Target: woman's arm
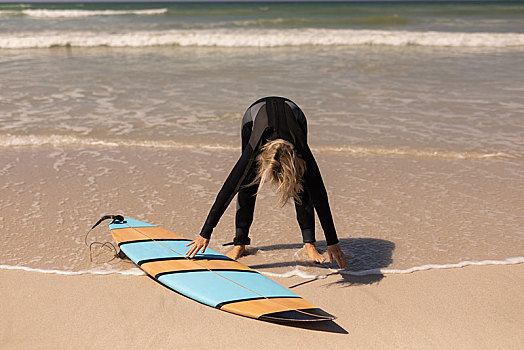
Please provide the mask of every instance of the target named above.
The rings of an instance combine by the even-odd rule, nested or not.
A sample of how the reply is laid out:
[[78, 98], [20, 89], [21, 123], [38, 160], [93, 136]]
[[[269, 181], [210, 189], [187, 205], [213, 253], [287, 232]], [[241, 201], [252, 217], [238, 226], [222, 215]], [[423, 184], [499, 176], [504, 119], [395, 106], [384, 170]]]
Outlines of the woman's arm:
[[199, 237], [186, 246], [192, 246], [185, 255], [192, 258], [200, 251], [204, 253], [210, 239], [213, 229], [214, 229], [233, 198], [238, 191], [243, 180], [249, 170], [251, 162], [252, 150], [249, 144], [244, 150], [241, 156], [230, 173], [219, 192], [202, 228]]
[[210, 237], [214, 229], [233, 198], [239, 190], [241, 185], [251, 166], [253, 151], [249, 143], [251, 137], [253, 122], [249, 121], [242, 125], [241, 136], [242, 134], [242, 154], [229, 175], [218, 194], [198, 237], [193, 241], [187, 245], [192, 247], [187, 251], [186, 256], [193, 258], [200, 250], [203, 254], [209, 243]]
[[248, 145], [244, 150], [241, 156], [233, 168], [218, 194], [205, 222], [200, 233], [200, 236], [209, 239], [214, 228], [218, 223], [221, 217], [238, 191], [244, 178], [245, 178], [252, 162], [252, 148]]
[[200, 236], [209, 239], [214, 228], [218, 223], [221, 217], [240, 188], [240, 186], [248, 172], [252, 162], [253, 149], [249, 145], [249, 141], [251, 136], [253, 123], [251, 120], [242, 125], [241, 131], [242, 149], [242, 153], [240, 157], [227, 178], [218, 194], [201, 231]]

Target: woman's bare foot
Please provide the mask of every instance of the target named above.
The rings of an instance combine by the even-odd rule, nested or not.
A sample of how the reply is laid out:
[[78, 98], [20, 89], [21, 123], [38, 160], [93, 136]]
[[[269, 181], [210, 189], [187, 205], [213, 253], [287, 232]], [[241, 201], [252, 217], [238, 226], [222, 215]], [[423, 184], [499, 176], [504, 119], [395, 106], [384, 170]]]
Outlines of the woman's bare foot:
[[325, 262], [326, 259], [318, 252], [314, 244], [315, 243], [304, 243], [304, 248], [306, 252], [310, 259], [317, 263], [321, 263]]
[[247, 250], [245, 245], [236, 245], [238, 246], [234, 246], [234, 247], [231, 251], [226, 254], [225, 255], [234, 260], [236, 260], [242, 256], [246, 255], [247, 254]]

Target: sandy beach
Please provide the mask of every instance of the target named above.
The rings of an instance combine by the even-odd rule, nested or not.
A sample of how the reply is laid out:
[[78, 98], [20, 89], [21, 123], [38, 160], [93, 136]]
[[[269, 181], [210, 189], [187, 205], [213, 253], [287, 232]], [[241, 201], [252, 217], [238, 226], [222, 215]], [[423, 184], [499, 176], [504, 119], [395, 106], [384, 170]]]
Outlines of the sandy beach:
[[288, 287], [301, 284], [292, 290], [339, 317], [336, 321], [316, 324], [310, 326], [282, 325], [254, 320], [226, 313], [200, 304], [171, 291], [145, 276], [91, 275], [65, 276], [19, 271], [0, 271], [1, 308], [3, 316], [0, 320], [0, 335], [3, 349], [99, 349], [103, 348], [126, 349], [212, 348], [217, 349], [311, 349], [319, 348], [350, 349], [521, 349], [524, 344], [524, 301], [522, 297], [524, 264], [509, 266], [487, 266], [448, 270], [435, 270], [404, 275], [390, 275], [371, 285], [364, 278], [333, 276], [303, 284], [304, 280], [297, 278], [281, 278], [275, 280]]
[[[135, 349], [153, 348], [157, 349], [206, 347], [218, 349], [313, 349], [319, 347], [365, 349], [519, 349], [523, 347], [524, 301], [522, 297], [524, 264], [440, 269], [404, 274], [371, 275], [358, 277], [333, 273], [334, 264], [315, 265], [307, 262], [296, 231], [292, 207], [276, 208], [270, 191], [261, 196], [253, 229], [252, 254], [240, 259], [243, 263], [264, 273], [314, 304], [338, 317], [336, 321], [308, 326], [274, 324], [240, 317], [205, 306], [168, 290], [144, 275], [120, 275], [125, 271], [138, 272], [129, 262], [112, 260], [109, 251], [96, 251], [93, 263], [83, 242], [85, 233], [103, 211], [138, 214], [188, 237], [198, 231], [201, 219], [212, 199], [228, 164], [234, 162], [236, 154], [230, 151], [123, 149], [118, 147], [60, 148], [46, 146], [39, 150], [20, 148], [1, 153], [5, 165], [4, 177], [3, 228], [10, 233], [3, 244], [5, 261], [12, 259], [42, 272], [2, 269], [0, 273], [1, 311], [0, 335], [4, 349], [98, 348]], [[518, 234], [513, 245], [497, 243], [496, 237], [477, 244], [468, 244], [470, 235], [488, 230], [518, 227], [519, 217], [501, 217], [522, 200], [503, 181], [480, 176], [497, 165], [497, 161], [365, 156], [317, 152], [330, 193], [336, 187], [343, 189], [332, 200], [342, 248], [347, 255], [350, 270], [386, 269], [397, 271], [430, 262], [442, 264], [489, 257], [501, 260], [519, 254]], [[234, 212], [231, 206], [215, 233], [211, 246], [224, 253], [229, 249], [220, 245], [231, 239]], [[111, 241], [107, 228], [103, 225], [93, 231], [88, 241]], [[473, 195], [489, 207], [477, 207], [470, 202]], [[325, 254], [325, 243], [319, 229], [319, 250]], [[444, 180], [439, 171], [457, 174]], [[461, 227], [468, 218], [473, 221], [456, 232], [453, 227]], [[62, 275], [44, 273], [57, 267]], [[448, 245], [447, 251], [433, 249], [440, 244]], [[455, 212], [447, 203], [466, 210]], [[354, 200], [346, 201], [346, 191], [350, 192]], [[373, 207], [373, 199], [380, 199], [383, 203]], [[363, 214], [374, 219], [372, 227]], [[351, 172], [339, 170], [351, 164]], [[404, 179], [407, 172], [419, 175]], [[347, 180], [359, 185], [347, 187]], [[109, 275], [95, 275], [100, 269]], [[411, 198], [402, 204], [398, 198]], [[309, 276], [328, 276], [312, 280]], [[429, 210], [434, 218], [424, 216]]]
[[[0, 349], [265, 349], [524, 349], [524, 154], [523, 95], [524, 58], [523, 7], [522, 2], [274, 2], [218, 2], [0, 4], [0, 275]], [[257, 197], [249, 254], [239, 261], [285, 286], [337, 318], [334, 322], [310, 325], [282, 325], [240, 317], [194, 302], [156, 283], [128, 260], [116, 259], [107, 221], [85, 236], [88, 230], [102, 215], [115, 214], [150, 223], [191, 239], [197, 237], [220, 188], [241, 154], [240, 122], [248, 105], [265, 96], [283, 96], [294, 101], [307, 117], [307, 141], [320, 168], [341, 249], [347, 257], [348, 270], [338, 273], [333, 263], [314, 264], [306, 258], [293, 204], [278, 208], [276, 195], [267, 187]], [[209, 247], [226, 254], [235, 232], [235, 199], [215, 227]], [[317, 219], [316, 228], [317, 249], [327, 258], [325, 237]]]
[[[2, 224], [8, 238], [2, 242], [6, 264], [0, 272], [1, 311], [0, 334], [4, 349], [108, 348], [125, 349], [155, 349], [207, 347], [217, 349], [314, 349], [318, 347], [365, 349], [519, 349], [523, 347], [524, 301], [522, 297], [524, 264], [500, 266], [479, 266], [398, 274], [355, 276], [333, 274], [333, 264], [314, 265], [308, 262], [302, 251], [292, 206], [277, 208], [272, 191], [265, 191], [258, 202], [251, 255], [241, 258], [242, 263], [269, 275], [307, 300], [338, 317], [335, 322], [305, 326], [272, 324], [236, 316], [205, 306], [172, 292], [143, 275], [122, 276], [123, 271], [139, 272], [133, 264], [117, 259], [110, 261], [110, 251], [96, 250], [93, 263], [84, 244], [85, 231], [104, 213], [136, 214], [188, 237], [195, 235], [229, 164], [235, 162], [236, 152], [231, 151], [98, 147], [80, 149], [45, 146], [39, 149], [16, 148], [0, 153], [4, 166], [3, 175]], [[378, 269], [399, 271], [431, 263], [441, 264], [518, 257], [521, 251], [517, 233], [521, 217], [508, 215], [522, 201], [518, 194], [506, 185], [512, 173], [496, 161], [419, 157], [359, 156], [318, 151], [317, 155], [330, 193], [342, 247], [348, 258], [349, 269], [355, 271]], [[213, 237], [211, 246], [224, 253], [229, 249], [220, 245], [231, 240], [234, 207], [230, 206]], [[106, 226], [101, 224], [88, 238], [88, 242], [112, 240]], [[9, 270], [17, 260], [19, 265], [34, 268], [41, 272]], [[325, 243], [320, 228], [317, 234], [319, 250], [325, 254]], [[485, 174], [494, 168], [506, 178], [494, 179]], [[495, 233], [505, 229], [508, 236], [502, 245]], [[471, 238], [484, 233], [487, 239], [473, 244]], [[62, 275], [43, 273], [56, 268]], [[323, 275], [328, 278], [312, 279], [306, 277]], [[110, 275], [95, 275], [101, 269]]]

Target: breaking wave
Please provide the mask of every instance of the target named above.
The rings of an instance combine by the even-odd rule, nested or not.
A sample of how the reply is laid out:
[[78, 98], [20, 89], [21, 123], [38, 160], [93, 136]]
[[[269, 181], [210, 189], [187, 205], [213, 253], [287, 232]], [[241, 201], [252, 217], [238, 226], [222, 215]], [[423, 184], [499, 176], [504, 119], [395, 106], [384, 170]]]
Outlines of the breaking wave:
[[8, 10], [0, 11], [0, 15], [22, 15], [39, 18], [73, 18], [97, 16], [139, 15], [154, 15], [163, 14], [168, 12], [168, 8], [162, 8], [160, 9], [127, 10], [70, 10], [48, 9], [29, 9], [18, 11], [12, 11]]
[[344, 46], [367, 45], [449, 47], [490, 47], [495, 48], [524, 46], [524, 33], [487, 33], [479, 32], [473, 33], [422, 31], [349, 30], [343, 29], [316, 29], [312, 28], [302, 29], [223, 29], [198, 29], [124, 32], [120, 33], [90, 32], [40, 32], [6, 33], [0, 35], [0, 48], [10, 49], [63, 47], [95, 47], [99, 46], [116, 47], [184, 46], [248, 47], [305, 46], [309, 45], [324, 46]]

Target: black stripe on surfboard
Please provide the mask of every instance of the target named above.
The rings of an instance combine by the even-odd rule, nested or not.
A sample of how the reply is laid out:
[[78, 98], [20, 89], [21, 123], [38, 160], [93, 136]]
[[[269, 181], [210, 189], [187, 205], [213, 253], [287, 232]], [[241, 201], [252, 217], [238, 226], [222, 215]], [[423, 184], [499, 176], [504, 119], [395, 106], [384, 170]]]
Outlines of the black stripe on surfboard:
[[287, 298], [301, 298], [301, 297], [297, 295], [298, 296], [275, 296], [265, 297], [265, 296], [249, 298], [239, 299], [227, 301], [217, 304], [216, 307], [217, 309], [221, 309], [224, 305], [234, 303], [249, 301], [265, 299]]
[[304, 322], [311, 321], [315, 322], [322, 321], [330, 321], [336, 319], [336, 317], [326, 312], [319, 308], [310, 308], [308, 309], [302, 309], [282, 311], [263, 315], [259, 316], [258, 319], [266, 321], [281, 322], [297, 322], [295, 321]]
[[[259, 297], [240, 299], [221, 303], [215, 306], [215, 308], [219, 309], [226, 304], [237, 302], [253, 300], [262, 299], [285, 298], [302, 298], [298, 296], [275, 296], [273, 297]], [[296, 321], [298, 322], [303, 321], [307, 321], [303, 319], [292, 319], [272, 318], [268, 317], [273, 314], [267, 314], [268, 316], [264, 318], [265, 315], [260, 316], [258, 319], [268, 321], [277, 322], [286, 322], [286, 321], [290, 322]], [[165, 284], [158, 280], [154, 280], [159, 283], [168, 289], [186, 298], [190, 299], [199, 303], [206, 306], [210, 306], [200, 301], [192, 298], [178, 291], [172, 287]], [[324, 319], [313, 319], [308, 321], [327, 321], [331, 319], [322, 318]], [[311, 311], [316, 309], [300, 309], [306, 312]], [[155, 277], [147, 275], [152, 279]], [[337, 317], [331, 316], [333, 320]], [[323, 312], [320, 308], [319, 310]]]
[[162, 276], [170, 274], [188, 273], [195, 272], [206, 272], [210, 271], [212, 272], [233, 271], [240, 272], [253, 273], [257, 273], [258, 275], [258, 272], [253, 270], [231, 269], [221, 269], [204, 268], [200, 269], [193, 269], [183, 270], [169, 271], [161, 272], [155, 275], [156, 280], [157, 279]]
[[180, 256], [178, 257], [166, 257], [158, 258], [146, 259], [138, 261], [137, 265], [141, 266], [141, 265], [152, 262], [164, 261], [179, 260], [208, 260], [212, 261], [216, 260], [227, 261], [232, 261], [234, 260], [226, 256], [196, 256], [192, 258], [189, 258], [184, 256]]
[[184, 241], [191, 242], [191, 240], [185, 239], [143, 239], [139, 240], [134, 240], [122, 242], [118, 243], [119, 248], [120, 247], [123, 245], [135, 243], [139, 243], [157, 241], [157, 242], [161, 241], [165, 242], [166, 241]]

